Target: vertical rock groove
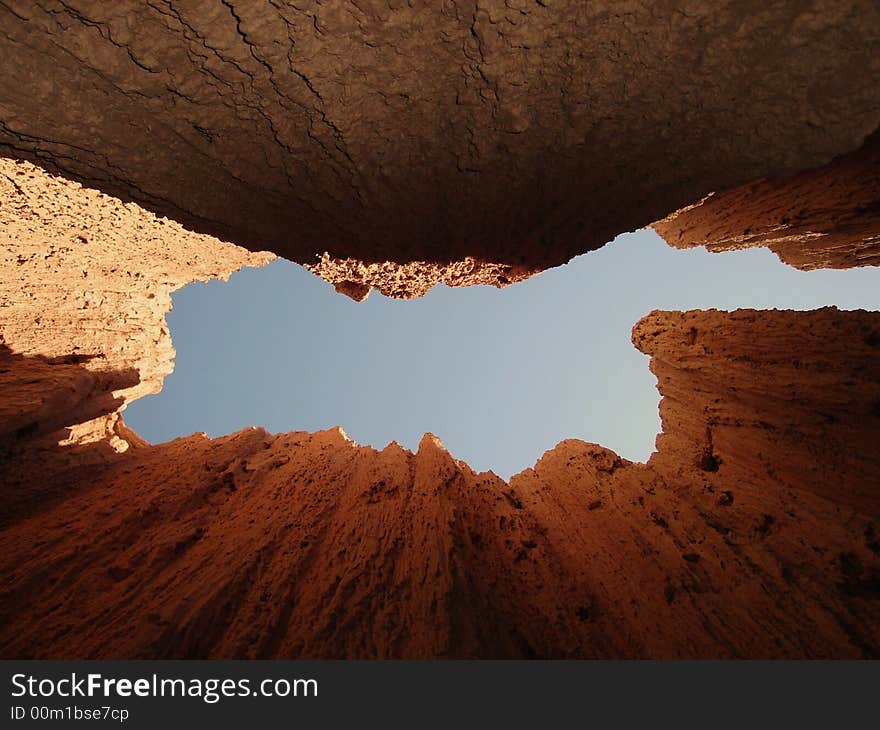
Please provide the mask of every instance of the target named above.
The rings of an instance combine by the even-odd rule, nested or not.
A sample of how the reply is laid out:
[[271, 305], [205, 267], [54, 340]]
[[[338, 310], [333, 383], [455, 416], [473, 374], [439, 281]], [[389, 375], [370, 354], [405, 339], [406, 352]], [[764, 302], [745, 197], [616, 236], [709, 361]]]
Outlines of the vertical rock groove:
[[[825, 311], [811, 312], [654, 312], [634, 327], [634, 342], [651, 356], [661, 393], [664, 430], [649, 464], [630, 463], [601, 446], [565, 440], [508, 484], [491, 473], [475, 473], [428, 434], [415, 455], [393, 444], [381, 451], [355, 445], [339, 430], [273, 436], [257, 428], [214, 440], [198, 435], [155, 446], [141, 446], [92, 468], [86, 491], [76, 484], [84, 472], [63, 466], [52, 476], [63, 493], [41, 511], [12, 515], [0, 537], [3, 653], [16, 656], [341, 657], [677, 657], [876, 656], [880, 575], [877, 439], [880, 434], [880, 313]], [[31, 466], [22, 459], [7, 466], [13, 482], [27, 491]], [[801, 354], [796, 366], [789, 355], [794, 346]]]

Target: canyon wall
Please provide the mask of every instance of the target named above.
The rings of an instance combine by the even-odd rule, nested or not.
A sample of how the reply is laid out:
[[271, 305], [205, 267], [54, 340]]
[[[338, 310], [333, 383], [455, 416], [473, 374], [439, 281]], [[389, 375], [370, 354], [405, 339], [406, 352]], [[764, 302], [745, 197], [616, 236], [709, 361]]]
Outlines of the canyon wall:
[[125, 426], [121, 414], [129, 400], [159, 390], [174, 353], [164, 319], [173, 289], [271, 260], [265, 248], [304, 264], [357, 300], [376, 288], [392, 297], [419, 296], [436, 283], [507, 285], [651, 222], [672, 245], [723, 249], [765, 244], [798, 268], [877, 265], [880, 7], [874, 2], [506, 2], [281, 4], [8, 0], [0, 5], [0, 61], [17, 71], [0, 77], [0, 657], [877, 657], [880, 649], [880, 314], [874, 312], [651, 312], [634, 327], [633, 340], [657, 375], [663, 428], [648, 464], [630, 463], [601, 446], [565, 440], [507, 483], [490, 473], [477, 474], [427, 434], [415, 455], [393, 443], [381, 451], [353, 443], [341, 432], [270, 434], [257, 427], [215, 440], [199, 435], [151, 446]]
[[[877, 445], [880, 431], [880, 313], [825, 311], [811, 312], [653, 312], [634, 328], [634, 340], [651, 358], [661, 388], [664, 431], [649, 465], [630, 463], [601, 446], [565, 440], [508, 484], [491, 473], [477, 474], [427, 434], [415, 455], [393, 443], [381, 451], [351, 443], [341, 430], [273, 435], [256, 428], [214, 440], [198, 435], [155, 446], [140, 446], [90, 469], [61, 469], [52, 476], [59, 492], [38, 508], [14, 517], [0, 535], [0, 645], [4, 656], [67, 657], [871, 657], [880, 654], [880, 559]], [[812, 358], [808, 345], [799, 365], [790, 356], [806, 336], [835, 346]]]
[[257, 250], [267, 249], [310, 267], [358, 299], [372, 286], [391, 296], [417, 296], [435, 283], [504, 285], [603, 245], [619, 233], [649, 224], [707, 195], [761, 178], [796, 173], [857, 149], [880, 124], [880, 9], [874, 0], [788, 2], [681, 0], [590, 1], [460, 0], [441, 2], [276, 3], [147, 1], [7, 0], [0, 7], [0, 66], [16, 71], [0, 77], [0, 155], [25, 159], [209, 234]]
[[880, 265], [880, 132], [872, 135], [858, 151], [837, 158], [827, 165], [790, 176], [754, 181], [744, 186], [710, 195], [693, 205], [676, 212], [651, 226], [671, 245], [678, 248], [705, 246], [709, 251], [718, 252], [760, 246], [769, 247], [783, 262], [803, 270]]
[[125, 402], [161, 390], [164, 377], [172, 371], [174, 352], [164, 315], [171, 309], [171, 292], [191, 282], [226, 277], [244, 266], [260, 266], [275, 257], [267, 252], [255, 253], [186, 230], [179, 224], [44, 171], [29, 162], [0, 159], [0, 362], [14, 357], [18, 366], [0, 371], [4, 389], [17, 395], [0, 403], [0, 447], [9, 436], [46, 434], [64, 427], [74, 427], [83, 438], [90, 428], [104, 434], [106, 427], [87, 421], [112, 419]]

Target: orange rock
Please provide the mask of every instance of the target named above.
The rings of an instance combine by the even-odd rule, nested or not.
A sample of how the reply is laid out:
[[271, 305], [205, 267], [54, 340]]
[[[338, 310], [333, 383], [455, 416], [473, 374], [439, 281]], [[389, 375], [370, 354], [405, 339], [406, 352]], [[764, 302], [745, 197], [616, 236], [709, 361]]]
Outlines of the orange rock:
[[[877, 489], [880, 386], [880, 314], [829, 309], [814, 312], [654, 312], [634, 327], [633, 339], [651, 358], [662, 395], [663, 434], [648, 465], [630, 463], [601, 446], [566, 440], [509, 483], [455, 460], [436, 437], [425, 435], [415, 455], [393, 443], [381, 451], [356, 445], [340, 430], [272, 435], [255, 428], [215, 440], [197, 436], [131, 450], [87, 471], [64, 465], [52, 477], [64, 493], [8, 516], [0, 540], [0, 644], [3, 656], [153, 657], [866, 657], [880, 652], [880, 550], [876, 538], [880, 509]], [[34, 477], [26, 460], [8, 466], [26, 469], [20, 490]], [[43, 450], [44, 465], [59, 456]]]
[[874, 312], [653, 312], [634, 326], [633, 339], [658, 377], [663, 428], [648, 464], [631, 463], [601, 446], [565, 440], [508, 483], [459, 462], [430, 434], [414, 454], [393, 443], [380, 451], [353, 443], [341, 430], [273, 435], [256, 428], [214, 440], [200, 435], [148, 445], [122, 423], [124, 403], [160, 388], [174, 356], [164, 319], [173, 289], [272, 259], [192, 231], [288, 256], [360, 301], [374, 288], [391, 297], [417, 297], [437, 283], [506, 285], [600, 246], [619, 233], [652, 223], [672, 245], [723, 249], [764, 244], [800, 268], [877, 264], [877, 146], [880, 13], [870, 0], [816, 10], [793, 3], [695, 3], [688, 11], [637, 1], [622, 15], [603, 2], [481, 8], [453, 14], [432, 3], [364, 10], [356, 17], [277, 4], [206, 13], [123, 0], [75, 11], [28, 3], [1, 4], [0, 61], [17, 72], [0, 76], [0, 152], [31, 162], [0, 160], [0, 471], [0, 656], [61, 658], [220, 657], [878, 657], [880, 650], [880, 314]]
[[874, 133], [857, 152], [839, 157], [827, 165], [792, 176], [756, 181], [738, 188], [718, 192], [651, 225], [669, 244], [678, 248], [702, 246], [715, 253], [764, 245], [777, 254], [782, 261], [802, 270], [880, 265], [880, 133]]
[[836, 3], [692, 2], [684, 12], [677, 4], [635, 0], [622, 13], [616, 0], [458, 3], [453, 11], [442, 3], [364, 3], [345, 9], [252, 3], [211, 9], [121, 0], [75, 8], [23, 1], [0, 7], [0, 66], [18, 71], [0, 76], [0, 149], [184, 224], [187, 228], [316, 268], [335, 284], [346, 280], [398, 296], [415, 296], [436, 284], [504, 284], [600, 247], [620, 233], [642, 227], [714, 192], [815, 167], [856, 149], [880, 124], [880, 17], [875, 0], [841, 0]]

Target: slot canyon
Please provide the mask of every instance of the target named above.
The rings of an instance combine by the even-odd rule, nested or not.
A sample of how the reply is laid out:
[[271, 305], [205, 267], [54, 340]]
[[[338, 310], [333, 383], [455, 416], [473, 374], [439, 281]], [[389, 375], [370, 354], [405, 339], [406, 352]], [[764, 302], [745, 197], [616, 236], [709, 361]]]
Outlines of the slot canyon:
[[673, 247], [722, 251], [762, 245], [799, 270], [880, 266], [880, 6], [873, 0], [775, 2], [483, 0], [258, 3], [241, 0], [0, 0], [0, 143], [0, 657], [75, 659], [194, 658], [876, 658], [880, 653], [880, 311], [647, 311], [631, 332], [658, 383], [662, 429], [647, 463], [630, 462], [600, 445], [565, 439], [509, 480], [473, 470], [427, 433], [416, 450], [359, 446], [342, 429], [274, 434], [255, 426], [218, 439], [199, 434], [151, 445], [125, 425], [125, 405], [161, 389], [175, 355], [165, 318], [174, 290], [283, 257], [301, 265], [359, 302], [370, 293], [410, 300], [438, 284], [509, 286], [601, 246], [621, 233], [651, 226]]

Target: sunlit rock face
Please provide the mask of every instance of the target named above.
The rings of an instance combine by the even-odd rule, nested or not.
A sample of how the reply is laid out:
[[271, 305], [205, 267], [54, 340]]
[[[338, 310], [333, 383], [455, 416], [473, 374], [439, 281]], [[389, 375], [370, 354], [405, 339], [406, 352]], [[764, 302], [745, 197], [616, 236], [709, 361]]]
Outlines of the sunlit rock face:
[[[795, 173], [856, 149], [880, 124], [880, 10], [874, 0], [828, 2], [610, 2], [499, 0], [398, 3], [153, 3], [131, 0], [109, 3], [13, 0], [0, 6], [0, 64], [17, 71], [0, 79], [0, 148], [220, 238], [313, 266], [329, 255], [320, 272], [336, 283], [355, 282], [397, 296], [413, 295], [435, 282], [504, 284], [602, 245], [620, 232], [644, 226], [713, 193], [762, 177]], [[386, 262], [420, 265], [417, 272], [369, 268]]]
[[784, 262], [800, 269], [835, 268], [841, 269], [863, 266], [880, 266], [880, 132], [872, 135], [858, 151], [837, 158], [827, 165], [794, 175], [756, 181], [740, 187], [714, 194], [653, 224], [653, 228], [672, 246], [680, 248], [703, 246], [715, 252], [762, 246], [770, 248]]
[[172, 372], [174, 351], [164, 315], [171, 309], [171, 292], [191, 282], [217, 278], [224, 279], [244, 266], [259, 266], [275, 258], [271, 253], [253, 253], [207, 236], [191, 233], [174, 221], [158, 217], [134, 204], [127, 204], [79, 184], [46, 173], [31, 163], [0, 158], [0, 341], [10, 352], [0, 351], [0, 357], [16, 356], [17, 366], [0, 371], [7, 392], [19, 392], [18, 401], [0, 404], [0, 437], [17, 430], [40, 434], [114, 413], [128, 401], [161, 390], [164, 377]]
[[880, 13], [875, 3], [630, 3], [451, 4], [270, 6], [66, 3], [4, 3], [0, 57], [18, 73], [0, 78], [0, 153], [0, 192], [0, 471], [0, 655], [8, 657], [876, 657], [880, 652], [880, 314], [872, 312], [651, 312], [633, 328], [633, 344], [649, 356], [660, 389], [663, 430], [648, 464], [629, 463], [600, 445], [565, 440], [509, 482], [473, 471], [428, 434], [415, 455], [394, 444], [381, 451], [355, 444], [340, 430], [272, 435], [257, 427], [215, 440], [199, 435], [151, 446], [123, 425], [124, 403], [160, 388], [174, 356], [164, 319], [173, 289], [270, 260], [264, 247], [304, 263], [358, 300], [374, 287], [391, 296], [416, 297], [435, 283], [506, 285], [651, 221], [672, 245], [767, 245], [801, 268], [876, 264], [876, 146]]

